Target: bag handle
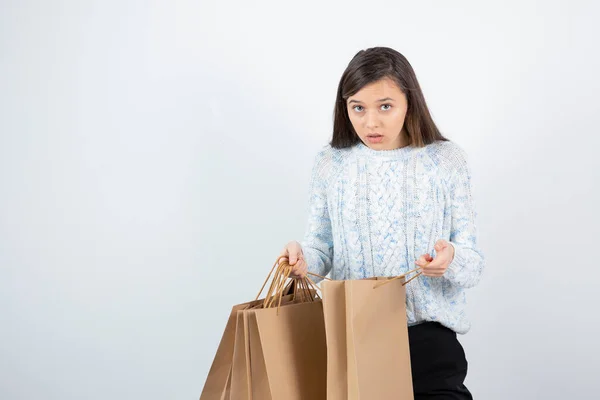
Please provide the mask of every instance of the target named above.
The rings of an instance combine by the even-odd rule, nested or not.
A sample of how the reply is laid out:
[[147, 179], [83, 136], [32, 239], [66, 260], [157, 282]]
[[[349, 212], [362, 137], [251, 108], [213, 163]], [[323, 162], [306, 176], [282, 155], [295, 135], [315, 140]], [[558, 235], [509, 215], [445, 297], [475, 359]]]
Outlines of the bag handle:
[[[284, 293], [288, 293], [290, 289], [294, 288], [293, 301], [297, 298], [301, 302], [310, 302], [315, 300], [314, 294], [320, 298], [319, 294], [320, 288], [307, 276], [303, 278], [290, 278], [293, 267], [289, 263], [287, 256], [280, 256], [276, 261], [264, 282], [255, 300], [258, 300], [266, 286], [269, 279], [273, 276], [271, 283], [267, 291], [262, 307], [265, 308], [272, 308], [277, 301], [277, 310], [279, 310]], [[315, 290], [312, 294], [310, 290]]]
[[[307, 276], [300, 278], [291, 278], [291, 283], [286, 287], [293, 286], [294, 290], [294, 300], [299, 293], [301, 302], [312, 301], [316, 300], [311, 292], [311, 288], [318, 297], [321, 290], [315, 282]], [[283, 282], [290, 277], [293, 267], [290, 265], [287, 257], [283, 256], [277, 260], [278, 268], [281, 273], [278, 275], [284, 277], [282, 281]], [[285, 291], [277, 290], [275, 294], [281, 296]]]
[[[422, 269], [422, 267], [418, 267], [414, 269], [403, 274], [392, 278], [382, 282], [375, 285], [374, 285], [373, 289], [378, 288], [395, 280], [402, 278], [404, 278], [410, 274], [420, 270]], [[401, 284], [404, 286], [410, 282], [414, 279], [422, 275], [422, 271]]]

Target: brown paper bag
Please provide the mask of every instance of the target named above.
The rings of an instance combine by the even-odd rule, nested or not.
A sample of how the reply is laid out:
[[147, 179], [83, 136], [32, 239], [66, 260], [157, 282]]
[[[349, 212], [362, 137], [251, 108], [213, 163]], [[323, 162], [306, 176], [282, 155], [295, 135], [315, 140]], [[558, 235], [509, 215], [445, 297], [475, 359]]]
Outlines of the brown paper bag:
[[231, 400], [250, 400], [250, 366], [249, 364], [250, 350], [248, 339], [248, 326], [244, 311], [240, 310], [237, 314], [237, 322], [233, 355], [231, 367], [231, 382], [229, 394]]
[[251, 376], [250, 383], [253, 400], [277, 400], [281, 399], [292, 400], [325, 400], [327, 379], [326, 346], [322, 301], [295, 304], [291, 302], [280, 308], [260, 309], [244, 312], [247, 317], [250, 349]]
[[413, 394], [406, 312], [404, 279], [398, 279], [380, 286], [381, 281], [388, 278], [322, 282], [323, 300], [328, 362], [327, 371], [327, 399], [338, 400], [398, 399], [405, 400], [413, 400]]
[[[245, 346], [245, 336], [243, 330], [244, 325], [243, 320], [238, 317], [238, 311], [254, 308], [262, 305], [265, 299], [261, 299], [233, 306], [221, 340], [218, 347], [216, 354], [210, 369], [201, 395], [199, 400], [229, 400], [230, 396], [232, 377], [232, 365], [236, 340], [240, 340], [241, 345]], [[293, 300], [293, 295], [287, 295], [282, 297], [282, 304], [286, 304]], [[245, 361], [245, 357], [242, 361], [241, 352], [238, 356], [240, 368], [245, 368], [245, 364], [240, 364]], [[240, 348], [245, 355], [246, 352], [245, 347]], [[241, 333], [237, 331], [238, 326], [242, 329]]]
[[[266, 376], [263, 353], [258, 332], [252, 334], [250, 324], [255, 331], [257, 326], [255, 312], [278, 315], [277, 308], [261, 309], [260, 304], [254, 303], [237, 310], [237, 320], [231, 365], [230, 383], [224, 395], [222, 400], [234, 400], [267, 399], [265, 390], [269, 390], [262, 379]], [[291, 305], [299, 305], [293, 295], [287, 295], [282, 297], [281, 305], [279, 309], [279, 315], [288, 315], [287, 308]], [[323, 347], [324, 345], [324, 330], [323, 332]], [[320, 318], [323, 318], [321, 309]], [[254, 348], [250, 349], [252, 344]]]
[[237, 311], [259, 304], [260, 300], [236, 305], [233, 307], [220, 342], [214, 359], [210, 369], [201, 395], [199, 400], [221, 400], [227, 386], [230, 377], [235, 338], [237, 321]]
[[[314, 284], [308, 279], [289, 279], [292, 267], [288, 264], [286, 257], [279, 257], [264, 283], [257, 297], [262, 293], [268, 281], [274, 272], [272, 283], [267, 292], [268, 301], [258, 300], [234, 306], [231, 313], [201, 395], [199, 400], [242, 400], [251, 399], [253, 394], [252, 383], [252, 369], [259, 371], [266, 370], [261, 365], [266, 365], [266, 361], [260, 364], [261, 356], [264, 359], [258, 319], [254, 315], [254, 311], [264, 308], [265, 315], [269, 315], [273, 310], [277, 314], [289, 305], [300, 305], [314, 302], [317, 297]], [[249, 333], [249, 316], [251, 317], [252, 325], [255, 333], [252, 337]], [[255, 357], [254, 361], [250, 354], [250, 346], [253, 342]], [[319, 302], [320, 318], [321, 328], [323, 324], [322, 307]], [[256, 391], [263, 387], [257, 379]], [[270, 394], [273, 390], [273, 382], [268, 388]], [[322, 337], [324, 347], [324, 329], [321, 329]], [[290, 322], [284, 318], [277, 322], [285, 321]], [[285, 310], [282, 315], [288, 315]], [[316, 314], [312, 311], [311, 316]], [[267, 330], [273, 329], [268, 326]], [[257, 372], [256, 377], [261, 375]]]

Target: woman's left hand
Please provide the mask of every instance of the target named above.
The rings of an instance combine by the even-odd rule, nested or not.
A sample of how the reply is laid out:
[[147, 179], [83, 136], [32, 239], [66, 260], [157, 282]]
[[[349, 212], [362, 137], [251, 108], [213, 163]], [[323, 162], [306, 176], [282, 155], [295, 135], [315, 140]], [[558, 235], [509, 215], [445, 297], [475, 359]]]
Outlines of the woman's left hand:
[[448, 267], [453, 260], [454, 256], [454, 247], [447, 241], [442, 239], [437, 241], [434, 247], [437, 256], [433, 258], [428, 254], [421, 255], [415, 264], [422, 267], [422, 272], [424, 276], [437, 277], [443, 276]]

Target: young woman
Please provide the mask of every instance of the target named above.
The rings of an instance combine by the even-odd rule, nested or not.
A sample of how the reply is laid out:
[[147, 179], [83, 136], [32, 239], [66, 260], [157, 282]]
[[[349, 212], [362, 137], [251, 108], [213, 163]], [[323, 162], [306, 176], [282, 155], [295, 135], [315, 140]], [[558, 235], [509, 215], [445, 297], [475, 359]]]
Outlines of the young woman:
[[377, 276], [398, 276], [418, 266], [423, 274], [407, 285], [406, 301], [413, 382], [415, 399], [473, 399], [463, 382], [467, 372], [467, 363], [463, 349], [455, 335], [468, 332], [470, 324], [465, 313], [465, 289], [477, 285], [484, 267], [484, 258], [478, 246], [469, 170], [464, 150], [441, 134], [432, 119], [412, 66], [403, 55], [390, 48], [377, 47], [357, 52], [340, 79], [335, 106], [333, 136], [330, 143], [317, 154], [312, 172], [309, 206], [310, 214], [304, 239], [301, 243], [294, 241], [287, 244], [283, 252], [288, 257], [295, 276], [304, 276], [308, 271], [321, 275], [331, 274], [332, 279], [360, 279]]

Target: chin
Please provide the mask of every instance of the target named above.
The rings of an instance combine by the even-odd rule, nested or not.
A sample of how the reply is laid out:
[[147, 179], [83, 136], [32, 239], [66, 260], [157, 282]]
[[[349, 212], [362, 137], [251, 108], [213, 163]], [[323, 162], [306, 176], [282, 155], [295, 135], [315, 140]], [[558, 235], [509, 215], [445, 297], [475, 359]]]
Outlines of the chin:
[[374, 148], [380, 149], [387, 146], [388, 144], [387, 140], [384, 138], [379, 142], [373, 142], [371, 141], [367, 138], [366, 138], [362, 140], [365, 145], [369, 147]]

